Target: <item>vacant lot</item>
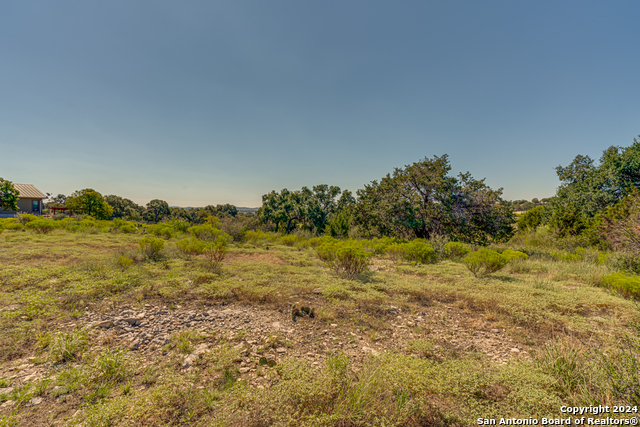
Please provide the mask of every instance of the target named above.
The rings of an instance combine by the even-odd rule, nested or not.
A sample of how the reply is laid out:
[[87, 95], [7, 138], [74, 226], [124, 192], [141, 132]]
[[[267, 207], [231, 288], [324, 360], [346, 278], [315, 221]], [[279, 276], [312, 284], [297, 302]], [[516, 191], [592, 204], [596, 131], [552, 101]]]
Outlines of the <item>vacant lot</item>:
[[[201, 256], [184, 257], [175, 247], [176, 238], [167, 239], [161, 258], [146, 262], [140, 255], [139, 234], [55, 231], [45, 235], [6, 230], [0, 237], [0, 426], [78, 425], [95, 426], [191, 425], [238, 426], [370, 426], [476, 425], [476, 418], [568, 417], [560, 412], [561, 405], [638, 404], [638, 305], [600, 286], [602, 276], [609, 273], [607, 266], [582, 260], [563, 262], [537, 253], [484, 278], [475, 278], [462, 263], [445, 259], [433, 264], [399, 262], [383, 256], [373, 257], [368, 271], [350, 280], [341, 278], [318, 258], [313, 247], [301, 244], [282, 245], [275, 235], [248, 243], [232, 243], [222, 264], [214, 268]], [[291, 304], [300, 309], [293, 322]]]

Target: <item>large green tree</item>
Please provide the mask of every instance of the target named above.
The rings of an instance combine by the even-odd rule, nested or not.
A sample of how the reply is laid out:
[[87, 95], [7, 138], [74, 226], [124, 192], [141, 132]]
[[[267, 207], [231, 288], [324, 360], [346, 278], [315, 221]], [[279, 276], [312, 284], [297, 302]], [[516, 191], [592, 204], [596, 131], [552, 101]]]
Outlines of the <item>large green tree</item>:
[[123, 198], [119, 196], [112, 195], [105, 196], [105, 200], [113, 209], [113, 216], [117, 218], [129, 218], [134, 217], [139, 218], [144, 211], [144, 207], [138, 205], [134, 202], [129, 199]]
[[559, 166], [555, 169], [561, 182], [556, 197], [552, 202], [552, 208], [572, 209], [577, 210], [586, 218], [592, 218], [605, 208], [612, 205], [629, 194], [630, 189], [640, 187], [640, 142], [639, 138], [634, 138], [634, 143], [628, 147], [611, 146], [604, 151], [598, 162], [588, 156], [578, 155], [567, 167]]
[[154, 199], [149, 202], [146, 206], [145, 219], [157, 223], [165, 217], [171, 214], [169, 206], [167, 202], [159, 199]]
[[19, 191], [13, 186], [12, 182], [0, 178], [0, 210], [5, 210], [16, 211], [18, 210], [17, 201], [18, 201]]
[[353, 196], [348, 190], [342, 192], [339, 187], [322, 184], [314, 186], [310, 189], [306, 187], [296, 191], [284, 189], [280, 192], [273, 191], [262, 196], [263, 204], [257, 213], [257, 217], [264, 223], [272, 223], [277, 231], [281, 229], [289, 234], [296, 226], [319, 233], [325, 232], [330, 222], [341, 210], [349, 208], [355, 203]]
[[113, 213], [113, 208], [108, 204], [100, 193], [92, 189], [84, 189], [79, 191], [74, 192], [71, 196], [67, 198], [65, 205], [72, 211], [81, 211], [85, 214], [89, 215], [98, 219], [108, 219], [112, 217]]
[[417, 162], [402, 169], [397, 168], [379, 182], [374, 181], [358, 192], [358, 202], [356, 206], [356, 220], [366, 229], [378, 234], [400, 237], [428, 238], [434, 235], [444, 235], [457, 240], [483, 244], [508, 239], [513, 233], [514, 214], [508, 204], [501, 199], [502, 189], [492, 190], [481, 180], [474, 180], [468, 172], [454, 177], [449, 175], [450, 167], [447, 154]]
[[307, 214], [307, 200], [310, 195], [308, 188], [304, 187], [301, 191], [291, 191], [284, 189], [280, 192], [273, 191], [268, 194], [262, 196], [263, 205], [257, 212], [258, 218], [265, 223], [271, 223], [275, 225], [275, 231], [278, 232], [282, 226], [286, 233], [290, 233], [293, 227], [298, 223], [303, 222]]

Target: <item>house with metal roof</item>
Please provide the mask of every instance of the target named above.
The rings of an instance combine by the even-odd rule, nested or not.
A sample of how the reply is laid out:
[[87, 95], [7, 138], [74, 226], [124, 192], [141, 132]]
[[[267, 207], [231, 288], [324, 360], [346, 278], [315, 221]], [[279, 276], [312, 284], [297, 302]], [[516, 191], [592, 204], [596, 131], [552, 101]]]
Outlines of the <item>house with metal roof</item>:
[[18, 211], [4, 210], [0, 210], [0, 217], [12, 217], [19, 213], [25, 213], [37, 215], [42, 215], [43, 200], [48, 197], [33, 185], [29, 184], [19, 184], [13, 183], [13, 185], [19, 193], [17, 203], [18, 207]]

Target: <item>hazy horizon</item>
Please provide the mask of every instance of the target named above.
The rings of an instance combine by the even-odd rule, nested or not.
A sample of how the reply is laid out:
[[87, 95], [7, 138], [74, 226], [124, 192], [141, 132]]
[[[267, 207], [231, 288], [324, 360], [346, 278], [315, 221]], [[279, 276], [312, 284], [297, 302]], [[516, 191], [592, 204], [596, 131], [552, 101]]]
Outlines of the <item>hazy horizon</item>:
[[429, 2], [216, 2], [52, 2], [38, 1], [3, 3], [0, 16], [1, 99], [0, 104], [0, 176], [13, 182], [33, 184], [43, 192], [68, 194], [86, 188], [127, 198], [141, 204], [157, 198], [178, 206], [203, 206], [229, 203], [237, 206], [259, 207], [263, 193], [325, 184], [354, 191], [398, 168], [435, 155], [449, 154], [453, 174], [467, 171], [493, 188], [503, 187], [505, 200], [551, 197], [559, 183], [553, 167], [569, 164], [578, 153], [598, 158], [609, 145], [629, 146], [640, 132], [638, 31], [636, 21], [640, 4], [632, 1], [586, 2], [433, 1]]

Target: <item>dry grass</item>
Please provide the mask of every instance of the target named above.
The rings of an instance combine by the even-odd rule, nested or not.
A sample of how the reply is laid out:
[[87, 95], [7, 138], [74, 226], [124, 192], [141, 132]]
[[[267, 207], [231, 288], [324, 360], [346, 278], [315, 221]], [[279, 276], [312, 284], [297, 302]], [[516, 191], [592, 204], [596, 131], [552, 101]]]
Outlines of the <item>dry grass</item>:
[[[142, 262], [135, 253], [140, 235], [102, 233], [86, 234], [58, 230], [48, 235], [6, 231], [0, 236], [2, 261], [0, 272], [0, 359], [6, 364], [27, 356], [50, 355], [60, 366], [51, 382], [18, 390], [20, 403], [36, 393], [49, 400], [64, 423], [103, 426], [181, 425], [258, 426], [265, 425], [364, 426], [470, 425], [476, 417], [521, 417], [558, 415], [561, 404], [616, 403], [635, 402], [626, 390], [635, 387], [638, 347], [632, 339], [639, 316], [635, 303], [598, 286], [608, 267], [584, 261], [570, 263], [537, 257], [510, 265], [487, 278], [474, 278], [462, 264], [448, 261], [425, 265], [374, 260], [374, 265], [384, 266], [352, 280], [342, 279], [323, 266], [311, 249], [281, 245], [270, 241], [261, 245], [233, 244], [219, 272], [207, 270], [199, 258], [185, 259], [168, 249], [161, 262]], [[91, 346], [114, 343], [113, 338], [84, 342], [78, 331], [64, 330], [58, 325], [70, 323], [88, 309], [109, 311], [124, 301], [144, 304], [206, 306], [222, 301], [274, 310], [287, 310], [292, 301], [315, 307], [317, 321], [350, 326], [373, 342], [388, 342], [388, 352], [358, 365], [342, 354], [331, 354], [320, 367], [292, 358], [274, 367], [261, 367], [268, 388], [258, 389], [241, 380], [236, 369], [237, 349], [222, 339], [190, 374], [179, 369], [179, 355], [191, 352], [201, 337], [188, 333], [174, 335], [167, 359], [142, 367], [134, 354], [96, 352]], [[435, 349], [440, 343], [420, 337], [408, 344], [393, 340], [395, 313], [390, 306], [407, 313], [420, 313], [428, 308], [449, 307], [461, 315], [460, 327], [472, 330], [486, 328], [487, 322], [506, 331], [513, 339], [532, 346], [533, 360], [497, 365], [477, 352], [456, 349], [448, 353]], [[18, 405], [15, 413], [1, 415], [37, 425], [30, 411]], [[62, 400], [52, 395], [54, 387], [65, 387], [70, 397]], [[119, 255], [133, 260], [125, 269], [117, 263]], [[259, 345], [286, 345], [279, 338]], [[452, 320], [442, 313], [439, 328]], [[167, 240], [164, 246], [171, 248], [177, 237]], [[617, 382], [606, 379], [615, 373]]]

